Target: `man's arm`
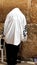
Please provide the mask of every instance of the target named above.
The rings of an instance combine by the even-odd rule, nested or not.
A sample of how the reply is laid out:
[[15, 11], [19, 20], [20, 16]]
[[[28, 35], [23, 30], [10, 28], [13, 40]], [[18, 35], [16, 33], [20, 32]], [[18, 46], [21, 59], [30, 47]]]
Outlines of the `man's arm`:
[[4, 35], [5, 37], [6, 33], [9, 21], [9, 16], [7, 15], [4, 25]]
[[24, 36], [24, 41], [28, 40], [27, 39], [27, 22], [25, 16], [24, 17], [24, 22], [23, 20], [24, 24], [23, 34]]
[[22, 35], [22, 42], [26, 41], [27, 39], [27, 24], [25, 16], [24, 16], [23, 20], [23, 24]]

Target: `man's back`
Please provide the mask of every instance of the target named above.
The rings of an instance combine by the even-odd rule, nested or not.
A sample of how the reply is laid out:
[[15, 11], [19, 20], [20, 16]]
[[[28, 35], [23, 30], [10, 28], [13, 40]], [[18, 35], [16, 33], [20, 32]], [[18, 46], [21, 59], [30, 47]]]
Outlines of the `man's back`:
[[[4, 31], [5, 35], [5, 40], [7, 43], [11, 43], [12, 45], [12, 43], [16, 45], [18, 45], [21, 41], [20, 37], [20, 33], [23, 29], [23, 28], [26, 24], [26, 20], [24, 15], [22, 13], [19, 8], [14, 8], [13, 10], [8, 13], [5, 23]], [[21, 26], [21, 30], [20, 28]], [[7, 25], [6, 26], [6, 24], [7, 24]]]

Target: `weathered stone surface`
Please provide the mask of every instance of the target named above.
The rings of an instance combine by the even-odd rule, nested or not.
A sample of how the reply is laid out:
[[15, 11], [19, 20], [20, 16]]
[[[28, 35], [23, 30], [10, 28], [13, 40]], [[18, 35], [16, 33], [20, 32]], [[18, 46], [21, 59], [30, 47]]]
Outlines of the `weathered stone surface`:
[[[35, 23], [36, 20], [37, 20], [37, 14], [36, 13], [37, 13], [37, 0], [34, 1], [34, 0], [19, 0], [17, 1], [17, 0], [11, 0], [11, 1], [10, 0], [0, 0], [0, 22], [4, 22], [6, 16], [9, 11], [12, 10], [14, 7], [19, 7], [26, 16], [28, 21], [30, 23], [30, 22], [34, 22]], [[31, 1], [33, 1], [31, 2]], [[17, 2], [17, 3], [16, 3]], [[35, 14], [36, 14], [36, 15]], [[35, 20], [34, 20], [35, 19]]]
[[21, 44], [21, 53], [20, 53], [22, 57], [37, 57], [37, 25], [28, 25], [28, 37], [27, 41]]
[[12, 1], [8, 0], [0, 0], [0, 22], [4, 22], [6, 16], [9, 11], [16, 7], [19, 7], [22, 11], [23, 13], [27, 15], [25, 12], [27, 12], [27, 6], [28, 8], [27, 4], [28, 6], [27, 1], [29, 0], [10, 0]]
[[37, 0], [32, 0], [30, 12], [29, 11], [30, 15], [30, 19], [32, 23], [37, 23]]
[[4, 22], [6, 16], [8, 12], [14, 8], [15, 7], [19, 7], [22, 11], [26, 17], [28, 23], [37, 23], [37, 0], [0, 0], [0, 22]]
[[0, 23], [0, 34], [2, 34], [3, 30], [3, 28], [4, 24]]

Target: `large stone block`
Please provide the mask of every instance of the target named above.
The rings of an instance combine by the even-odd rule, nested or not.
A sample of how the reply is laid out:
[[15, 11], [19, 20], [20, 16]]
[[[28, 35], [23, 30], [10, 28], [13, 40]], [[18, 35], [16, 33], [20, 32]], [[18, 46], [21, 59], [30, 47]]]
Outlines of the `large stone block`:
[[7, 14], [8, 12], [9, 14], [9, 10], [10, 12], [13, 8], [18, 7], [22, 10], [23, 13], [27, 15], [26, 11], [27, 13], [27, 6], [28, 8], [27, 4], [28, 6], [27, 1], [29, 0], [0, 0], [0, 22], [4, 22], [5, 18]]
[[26, 17], [28, 23], [37, 23], [37, 0], [0, 0], [0, 22], [4, 22], [6, 16], [9, 11], [16, 7], [19, 7], [22, 11]]
[[3, 32], [3, 30], [4, 24], [0, 23], [0, 34], [4, 33]]
[[[37, 24], [28, 24], [27, 26], [28, 30], [27, 28], [28, 33], [28, 37], [26, 42], [22, 43], [21, 44], [19, 55], [25, 58], [28, 57], [37, 57]], [[1, 22], [0, 24], [0, 35], [2, 32], [3, 28], [3, 24]]]
[[30, 12], [30, 19], [31, 21], [29, 22], [33, 23], [37, 23], [37, 0], [32, 0], [30, 11], [29, 14]]
[[22, 43], [21, 42], [20, 54], [21, 56], [25, 58], [28, 57], [37, 57], [37, 25], [28, 25], [28, 38], [26, 42]]

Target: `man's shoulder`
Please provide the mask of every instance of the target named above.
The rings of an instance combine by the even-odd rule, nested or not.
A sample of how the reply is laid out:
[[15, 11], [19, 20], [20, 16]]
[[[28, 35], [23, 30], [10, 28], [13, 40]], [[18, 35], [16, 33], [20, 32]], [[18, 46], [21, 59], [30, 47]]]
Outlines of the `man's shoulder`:
[[12, 15], [11, 10], [7, 15], [7, 17], [11, 17]]

